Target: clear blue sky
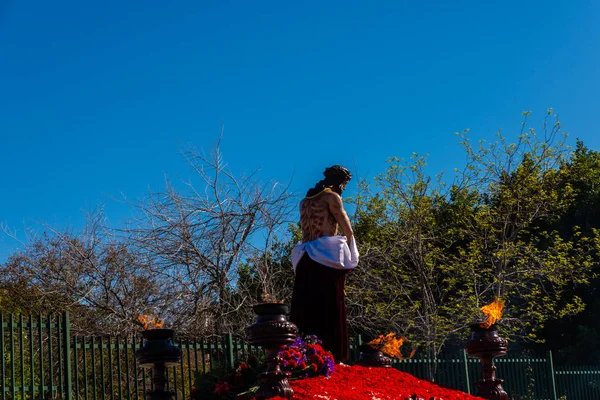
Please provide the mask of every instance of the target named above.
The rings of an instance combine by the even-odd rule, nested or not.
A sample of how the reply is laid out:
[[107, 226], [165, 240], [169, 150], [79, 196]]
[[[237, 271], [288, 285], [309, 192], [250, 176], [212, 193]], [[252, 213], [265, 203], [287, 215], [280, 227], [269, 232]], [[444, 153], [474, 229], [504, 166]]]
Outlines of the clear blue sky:
[[[24, 224], [36, 228], [35, 221], [43, 220], [58, 226], [81, 226], [84, 211], [106, 201], [108, 218], [117, 225], [130, 211], [108, 199], [123, 193], [133, 199], [142, 197], [148, 189], [160, 190], [166, 175], [185, 178], [190, 174], [179, 154], [181, 142], [211, 148], [224, 124], [223, 152], [235, 173], [261, 168], [263, 178], [288, 179], [295, 173], [291, 188], [302, 191], [319, 179], [324, 166], [337, 163], [349, 166], [357, 176], [369, 177], [383, 171], [388, 156], [409, 157], [412, 152], [428, 153], [432, 171], [450, 170], [464, 161], [453, 132], [471, 128], [473, 138], [492, 139], [498, 127], [513, 138], [519, 128], [522, 110], [533, 110], [533, 124], [540, 124], [547, 106], [559, 112], [564, 128], [596, 150], [600, 147], [597, 122], [600, 106], [600, 3], [596, 1], [322, 1], [116, 1], [0, 1], [0, 221], [22, 234]], [[16, 248], [16, 243], [0, 238], [0, 262]]]

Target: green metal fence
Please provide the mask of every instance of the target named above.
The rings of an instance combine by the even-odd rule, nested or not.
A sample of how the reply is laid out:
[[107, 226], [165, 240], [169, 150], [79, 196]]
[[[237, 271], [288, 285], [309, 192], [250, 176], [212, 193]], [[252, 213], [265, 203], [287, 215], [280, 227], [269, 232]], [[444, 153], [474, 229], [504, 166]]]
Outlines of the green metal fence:
[[557, 390], [558, 396], [566, 396], [567, 399], [600, 399], [600, 367], [596, 366], [588, 366], [570, 367], [557, 367], [555, 373], [556, 374]]
[[71, 374], [70, 361], [70, 336], [68, 319], [67, 315], [52, 317], [29, 317], [0, 314], [0, 358], [2, 362], [0, 369], [0, 399], [65, 398], [72, 398], [70, 387], [67, 383]]
[[[135, 352], [142, 344], [142, 338], [74, 336], [70, 334], [69, 315], [46, 316], [0, 315], [0, 400], [51, 399], [82, 399], [87, 400], [144, 399], [144, 392], [152, 388], [150, 377], [153, 371], [137, 367]], [[504, 388], [514, 400], [534, 399], [567, 400], [600, 399], [600, 367], [555, 367], [550, 352], [540, 358], [507, 356], [496, 359], [498, 377], [505, 379]], [[175, 343], [184, 350], [180, 365], [168, 369], [168, 388], [176, 393], [175, 399], [187, 399], [192, 391], [195, 371], [207, 372], [216, 369], [228, 369], [251, 354], [258, 355], [262, 349], [247, 344], [239, 337], [224, 335], [183, 341], [175, 338]], [[480, 360], [466, 358], [465, 351], [454, 354], [448, 354], [436, 360], [424, 359], [394, 360], [394, 367], [423, 379], [433, 376], [437, 383], [476, 394], [476, 383], [480, 378]], [[350, 341], [350, 362], [356, 361], [361, 340], [359, 336]]]
[[[135, 337], [131, 339], [121, 338], [73, 337], [71, 346], [73, 364], [72, 382], [74, 398], [99, 400], [114, 399], [143, 399], [143, 393], [151, 388], [152, 369], [138, 368], [134, 352], [142, 346], [142, 339]], [[192, 341], [175, 339], [175, 344], [182, 348], [182, 360], [179, 365], [167, 369], [167, 389], [175, 392], [178, 399], [188, 398], [192, 389], [195, 371], [205, 372], [216, 369], [231, 369], [238, 360], [245, 359], [248, 354], [258, 354], [261, 349], [243, 343], [241, 339], [230, 335], [221, 336], [216, 336]]]
[[[151, 377], [152, 369], [138, 368], [134, 352], [142, 346], [142, 337], [125, 338], [121, 337], [71, 336], [69, 316], [65, 314], [45, 317], [29, 317], [0, 314], [0, 400], [51, 399], [74, 399], [97, 400], [143, 399], [145, 391], [152, 389]], [[258, 355], [263, 351], [246, 343], [239, 337], [225, 335], [201, 338], [197, 340], [174, 340], [175, 344], [182, 348], [183, 354], [181, 364], [167, 369], [167, 388], [175, 392], [175, 399], [189, 399], [196, 371], [206, 372], [217, 369], [230, 369], [240, 360], [245, 360], [249, 354]]]

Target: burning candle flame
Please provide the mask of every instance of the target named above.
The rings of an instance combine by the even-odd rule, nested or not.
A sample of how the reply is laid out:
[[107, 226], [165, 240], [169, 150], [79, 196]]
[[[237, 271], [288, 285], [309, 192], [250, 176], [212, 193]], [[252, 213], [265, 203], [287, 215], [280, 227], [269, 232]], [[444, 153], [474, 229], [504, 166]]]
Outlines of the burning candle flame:
[[155, 318], [151, 315], [141, 315], [139, 316], [138, 317], [138, 321], [142, 324], [144, 329], [146, 330], [153, 329], [159, 329], [163, 327], [164, 325], [164, 320], [162, 319], [157, 319]]
[[270, 294], [265, 290], [263, 292], [262, 299], [263, 303], [274, 303], [283, 304], [283, 301], [280, 301], [276, 300], [276, 297]]
[[[404, 337], [396, 337], [396, 334], [392, 332], [385, 335], [381, 335], [377, 338], [367, 343], [369, 345], [380, 350], [387, 355], [393, 357], [400, 359], [405, 359], [401, 353], [401, 347], [407, 339]], [[411, 358], [415, 353], [417, 349], [413, 349], [410, 354], [407, 358]]]
[[501, 319], [503, 307], [505, 302], [499, 298], [496, 298], [493, 302], [480, 308], [487, 317], [486, 321], [482, 322], [479, 327], [486, 329], [489, 328]]

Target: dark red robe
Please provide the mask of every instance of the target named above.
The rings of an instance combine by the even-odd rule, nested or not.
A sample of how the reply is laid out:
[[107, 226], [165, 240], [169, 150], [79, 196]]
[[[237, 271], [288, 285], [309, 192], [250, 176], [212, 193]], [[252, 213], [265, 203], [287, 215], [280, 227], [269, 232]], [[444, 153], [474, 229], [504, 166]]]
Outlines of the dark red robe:
[[305, 253], [296, 268], [296, 273], [291, 305], [291, 314], [290, 319], [298, 328], [301, 335], [315, 335], [323, 342], [322, 346], [333, 354], [336, 362], [346, 361], [348, 357], [348, 330], [344, 297], [345, 277], [348, 271], [328, 267], [314, 261]]

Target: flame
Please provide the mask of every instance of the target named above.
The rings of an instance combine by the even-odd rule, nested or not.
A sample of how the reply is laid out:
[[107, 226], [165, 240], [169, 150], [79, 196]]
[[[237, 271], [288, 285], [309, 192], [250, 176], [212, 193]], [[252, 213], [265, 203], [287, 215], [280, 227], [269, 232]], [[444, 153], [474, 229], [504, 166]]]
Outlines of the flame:
[[275, 303], [282, 304], [285, 302], [281, 301], [278, 301], [275, 296], [272, 295], [267, 292], [266, 289], [263, 292], [262, 299], [263, 303]]
[[496, 298], [493, 302], [480, 308], [487, 317], [486, 321], [482, 322], [479, 327], [486, 329], [490, 327], [502, 318], [502, 312], [505, 302], [499, 298]]
[[[367, 343], [369, 345], [376, 348], [379, 348], [381, 351], [389, 356], [394, 357], [400, 359], [405, 359], [401, 353], [401, 346], [405, 343], [406, 339], [405, 337], [396, 337], [395, 333], [391, 332], [386, 335], [381, 335], [377, 338]], [[416, 349], [412, 349], [411, 353], [408, 358], [411, 358], [415, 353]]]
[[264, 288], [262, 298], [263, 302], [274, 302], [274, 299]]
[[147, 314], [138, 316], [138, 321], [142, 324], [144, 329], [146, 330], [151, 329], [159, 329], [163, 327], [164, 325], [164, 320], [162, 319], [157, 319], [155, 318], [151, 315], [145, 315]]

